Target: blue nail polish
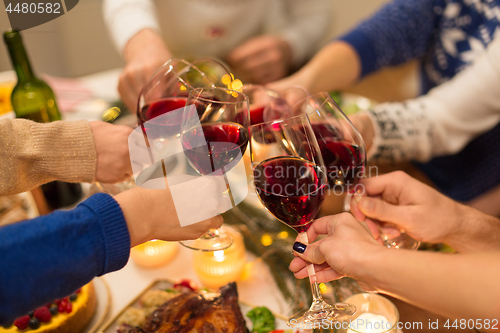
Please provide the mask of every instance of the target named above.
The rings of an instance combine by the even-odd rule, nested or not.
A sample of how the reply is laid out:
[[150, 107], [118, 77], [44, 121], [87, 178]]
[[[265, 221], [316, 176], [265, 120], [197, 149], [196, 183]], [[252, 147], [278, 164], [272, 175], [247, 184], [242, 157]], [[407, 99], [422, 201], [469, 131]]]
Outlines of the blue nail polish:
[[305, 252], [307, 246], [304, 244], [299, 242], [295, 242], [293, 246], [293, 250], [297, 252], [302, 254], [303, 253]]

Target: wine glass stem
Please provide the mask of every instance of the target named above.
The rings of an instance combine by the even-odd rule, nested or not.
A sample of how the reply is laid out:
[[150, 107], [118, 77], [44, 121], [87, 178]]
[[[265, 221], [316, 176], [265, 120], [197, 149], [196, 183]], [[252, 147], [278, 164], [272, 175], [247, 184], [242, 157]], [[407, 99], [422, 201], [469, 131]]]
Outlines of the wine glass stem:
[[228, 193], [231, 203], [232, 207], [234, 207], [236, 206], [234, 200], [231, 190], [230, 184], [228, 179], [227, 178], [226, 173], [224, 168], [222, 168], [222, 171], [224, 179]]
[[[319, 287], [317, 281], [314, 265], [311, 263], [307, 263], [307, 269], [311, 286], [312, 293], [313, 297], [313, 305], [310, 307], [313, 307], [318, 303], [324, 302], [320, 292]], [[308, 237], [306, 232], [301, 232], [303, 233], [299, 233], [299, 238], [302, 243], [306, 245], [308, 245], [309, 244]]]
[[211, 239], [215, 238], [219, 236], [219, 232], [218, 229], [210, 229], [199, 238], [207, 239]]
[[349, 212], [351, 211], [351, 207], [350, 205], [351, 199], [353, 195], [353, 193], [347, 192], [347, 193], [344, 199], [344, 204], [343, 211], [345, 212]]

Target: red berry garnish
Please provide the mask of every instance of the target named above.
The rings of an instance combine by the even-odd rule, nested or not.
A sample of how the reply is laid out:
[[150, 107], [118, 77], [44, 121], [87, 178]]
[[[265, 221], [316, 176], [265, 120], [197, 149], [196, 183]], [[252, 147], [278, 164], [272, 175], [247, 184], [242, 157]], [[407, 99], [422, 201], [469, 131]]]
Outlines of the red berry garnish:
[[179, 289], [186, 288], [192, 291], [196, 291], [198, 288], [198, 287], [195, 281], [187, 279], [183, 279], [185, 280], [182, 280], [178, 283], [173, 286], [174, 288]]
[[14, 322], [14, 324], [18, 329], [23, 330], [27, 328], [29, 323], [30, 318], [29, 315], [26, 315], [16, 319]]
[[58, 309], [59, 313], [65, 312], [66, 310], [66, 308], [68, 303], [66, 301], [62, 300], [61, 301], [58, 306]]
[[39, 307], [41, 308], [37, 308], [34, 312], [34, 317], [41, 321], [42, 322], [48, 322], [50, 321], [52, 316], [48, 308], [46, 307]]
[[70, 302], [68, 302], [66, 307], [66, 311], [68, 314], [72, 312], [72, 303]]
[[54, 302], [57, 306], [58, 305], [61, 303], [62, 299], [57, 299], [59, 300], [55, 300]]

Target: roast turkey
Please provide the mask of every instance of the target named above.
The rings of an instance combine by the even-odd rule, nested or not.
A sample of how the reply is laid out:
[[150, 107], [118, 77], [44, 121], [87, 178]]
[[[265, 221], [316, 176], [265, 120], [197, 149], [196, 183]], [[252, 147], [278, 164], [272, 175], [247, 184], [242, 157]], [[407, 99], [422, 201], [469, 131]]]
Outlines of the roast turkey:
[[138, 333], [248, 333], [245, 322], [238, 303], [238, 296], [235, 282], [234, 282], [220, 288], [220, 293], [210, 293], [203, 291], [183, 293], [173, 298], [160, 307], [152, 314], [147, 318], [146, 323], [142, 329], [134, 329]]

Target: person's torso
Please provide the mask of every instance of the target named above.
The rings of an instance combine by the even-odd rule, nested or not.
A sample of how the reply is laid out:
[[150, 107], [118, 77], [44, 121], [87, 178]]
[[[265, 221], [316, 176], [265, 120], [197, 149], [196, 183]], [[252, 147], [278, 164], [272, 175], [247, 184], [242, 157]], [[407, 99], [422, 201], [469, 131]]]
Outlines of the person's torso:
[[[422, 63], [422, 90], [425, 94], [434, 87], [452, 78], [459, 72], [468, 66], [484, 53], [486, 48], [500, 30], [500, 0], [438, 0], [434, 9], [437, 15], [436, 35], [432, 38], [430, 51]], [[500, 149], [498, 145], [500, 141], [500, 123], [494, 128], [471, 141], [463, 150], [454, 155], [437, 157], [426, 163], [417, 163], [420, 168], [444, 194], [456, 200], [463, 201], [468, 201], [484, 193], [500, 184]]]
[[500, 0], [439, 0], [434, 2], [434, 11], [436, 15], [436, 32], [431, 41], [430, 49], [422, 64], [422, 93], [426, 93], [434, 87], [450, 79], [459, 72], [470, 65], [477, 57], [484, 53], [487, 46], [500, 28]]
[[283, 6], [287, 6], [281, 0], [157, 0], [156, 4], [158, 9], [158, 17], [166, 43], [176, 57], [203, 57], [207, 56], [224, 58], [233, 49], [250, 38], [264, 32], [268, 32], [274, 28], [282, 26], [287, 23]]

